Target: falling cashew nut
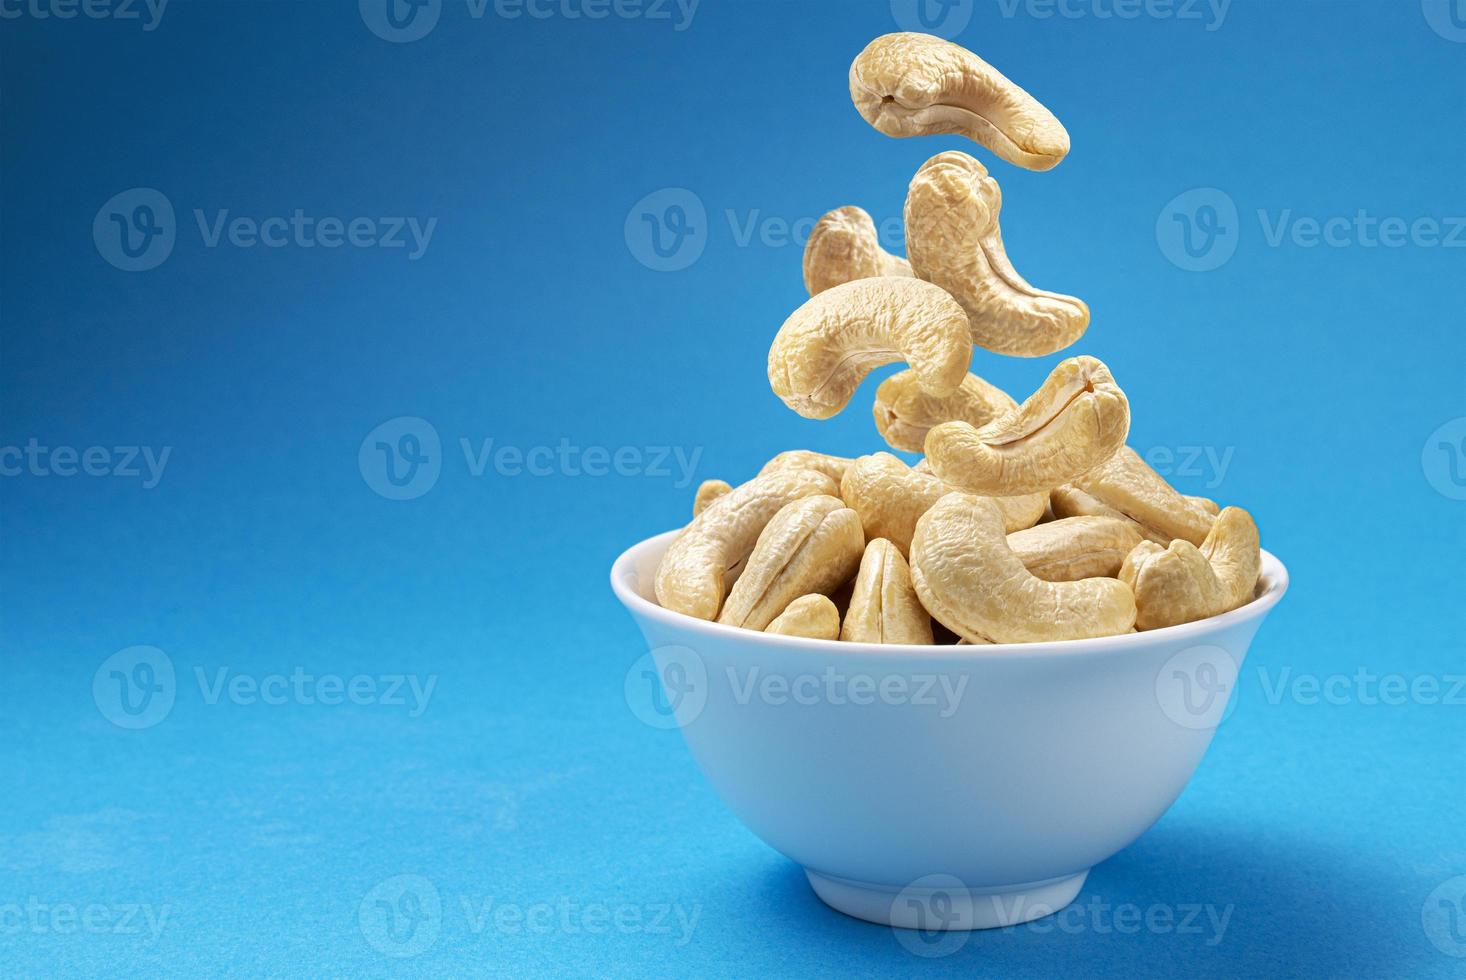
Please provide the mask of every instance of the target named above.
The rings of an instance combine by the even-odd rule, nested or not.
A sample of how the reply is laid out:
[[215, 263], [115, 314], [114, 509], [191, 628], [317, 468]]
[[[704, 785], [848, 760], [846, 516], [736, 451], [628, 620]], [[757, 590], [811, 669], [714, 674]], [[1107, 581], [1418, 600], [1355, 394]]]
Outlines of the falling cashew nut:
[[1082, 356], [1061, 361], [1037, 392], [1016, 409], [980, 429], [958, 420], [933, 427], [925, 440], [926, 457], [933, 472], [947, 485], [975, 494], [1006, 496], [1048, 491], [1090, 471], [1113, 455], [1124, 443], [1131, 422], [1128, 401], [1103, 363], [1092, 357]]
[[803, 261], [804, 282], [811, 297], [837, 285], [860, 279], [885, 276], [910, 277], [914, 275], [908, 260], [888, 253], [881, 246], [876, 228], [869, 214], [859, 207], [846, 206], [827, 213], [815, 225], [806, 244]]
[[963, 135], [1017, 166], [1040, 171], [1053, 168], [1069, 153], [1069, 134], [1055, 116], [1038, 101], [972, 52], [940, 38], [920, 33], [893, 33], [877, 38], [857, 56], [850, 70], [850, 93], [858, 111], [879, 132], [894, 137], [948, 134]]
[[1018, 406], [1011, 396], [970, 372], [955, 392], [940, 399], [924, 390], [913, 372], [902, 371], [886, 379], [878, 386], [873, 411], [876, 427], [891, 448], [909, 452], [922, 452], [926, 435], [933, 426], [949, 421], [963, 421], [975, 427], [983, 426]]
[[905, 360], [925, 388], [941, 397], [958, 388], [967, 372], [972, 352], [967, 316], [957, 302], [941, 288], [914, 278], [881, 277], [853, 281], [827, 290], [811, 298], [784, 323], [774, 341], [768, 356], [768, 376], [773, 391], [791, 408], [807, 418], [830, 418], [845, 407], [858, 385], [872, 369]]
[[913, 586], [908, 562], [891, 541], [878, 538], [869, 542], [862, 558], [840, 636], [844, 641], [893, 644], [932, 645], [933, 637], [930, 616], [921, 604]]
[[865, 543], [859, 517], [836, 496], [818, 495], [798, 499], [782, 508], [768, 523], [759, 536], [744, 571], [729, 594], [717, 622], [762, 631], [797, 598], [812, 593], [829, 593], [850, 579], [858, 567]]
[[975, 345], [996, 353], [1024, 357], [1045, 356], [1070, 346], [1084, 334], [1090, 322], [1089, 306], [1075, 297], [1043, 290], [1030, 285], [1016, 270], [1006, 253], [999, 220], [1003, 197], [997, 183], [977, 160], [960, 152], [946, 152], [927, 161], [910, 182], [905, 211], [910, 262], [916, 274], [948, 291], [968, 313]]
[[740, 486], [708, 505], [668, 548], [657, 570], [654, 591], [661, 607], [707, 621], [717, 617], [727, 591], [724, 575], [748, 558], [766, 525], [787, 503], [817, 494], [832, 495], [839, 491], [833, 479], [815, 471], [787, 470], [762, 476]]
[[1115, 579], [1093, 578], [1075, 582], [1049, 582], [1034, 576], [1009, 547], [1000, 511], [991, 500], [955, 492], [944, 497], [919, 520], [911, 548], [911, 567], [914, 586], [925, 608], [943, 625], [973, 642], [1013, 643], [1054, 641], [1114, 635], [1130, 631], [1136, 620], [1135, 598], [1127, 584]]
[[765, 632], [818, 639], [835, 640], [839, 638], [840, 628], [839, 613], [834, 603], [826, 596], [819, 594], [809, 594], [795, 600], [765, 628]]
[[1166, 548], [1152, 542], [1142, 542], [1126, 557], [1119, 579], [1133, 589], [1138, 609], [1137, 627], [1144, 631], [1220, 615], [1244, 604], [1253, 598], [1260, 569], [1259, 535], [1255, 522], [1244, 509], [1229, 506], [1223, 510], [1200, 548], [1182, 538], [1174, 539]]

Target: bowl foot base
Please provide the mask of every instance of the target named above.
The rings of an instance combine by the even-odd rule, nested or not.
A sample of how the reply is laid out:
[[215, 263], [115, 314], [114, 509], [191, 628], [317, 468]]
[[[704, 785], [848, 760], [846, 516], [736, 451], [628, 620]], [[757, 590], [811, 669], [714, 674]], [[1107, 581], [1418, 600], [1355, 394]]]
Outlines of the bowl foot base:
[[952, 876], [930, 876], [905, 888], [859, 882], [806, 870], [806, 875], [817, 896], [831, 908], [856, 918], [890, 927], [934, 931], [957, 931], [1006, 927], [1038, 919], [1062, 909], [1075, 899], [1088, 876], [1087, 870], [1074, 875], [1041, 881], [994, 888], [965, 889]]

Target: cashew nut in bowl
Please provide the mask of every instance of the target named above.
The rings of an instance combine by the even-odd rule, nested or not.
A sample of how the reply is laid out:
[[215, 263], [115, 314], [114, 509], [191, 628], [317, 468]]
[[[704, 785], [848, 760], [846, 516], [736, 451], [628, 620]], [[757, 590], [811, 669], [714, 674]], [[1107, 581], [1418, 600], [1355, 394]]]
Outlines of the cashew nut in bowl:
[[788, 503], [817, 494], [832, 495], [839, 491], [834, 481], [824, 473], [802, 470], [784, 470], [755, 478], [715, 500], [696, 516], [666, 551], [656, 572], [655, 595], [661, 607], [705, 620], [716, 619], [727, 592], [726, 575], [749, 556], [766, 524]]
[[830, 598], [820, 594], [809, 594], [796, 599], [766, 627], [765, 632], [818, 639], [835, 640], [839, 638], [840, 626], [839, 612]]
[[879, 242], [878, 232], [869, 214], [859, 207], [846, 206], [827, 213], [815, 225], [806, 244], [803, 261], [804, 281], [809, 294], [813, 296], [835, 286], [859, 279], [885, 276], [910, 277], [914, 275], [908, 260], [886, 252]]
[[1141, 631], [1205, 619], [1237, 608], [1253, 599], [1260, 570], [1260, 546], [1257, 526], [1248, 511], [1229, 506], [1222, 511], [1200, 548], [1179, 537], [1166, 547], [1143, 541], [1128, 555], [1120, 572], [1120, 579], [1133, 588], [1138, 609], [1137, 626]]
[[[843, 500], [859, 514], [867, 539], [885, 538], [907, 554], [918, 519], [943, 496], [954, 491], [934, 475], [909, 468], [899, 459], [889, 453], [880, 452], [856, 459], [841, 482], [840, 493]], [[1046, 498], [1041, 493], [995, 499], [1009, 531], [1014, 531], [1033, 526], [1042, 515]]]
[[697, 489], [694, 501], [693, 514], [694, 518], [700, 514], [707, 506], [732, 490], [732, 486], [723, 480], [711, 479], [702, 482]]
[[1209, 498], [1203, 496], [1187, 495], [1183, 495], [1183, 499], [1202, 510], [1212, 517], [1219, 516], [1221, 509], [1220, 505], [1215, 501]]
[[778, 454], [767, 462], [759, 471], [760, 476], [781, 470], [792, 469], [806, 469], [821, 472], [839, 483], [853, 459], [820, 453], [808, 450], [789, 450]]
[[1102, 517], [1120, 521], [1133, 528], [1142, 538], [1165, 546], [1172, 539], [1144, 526], [1072, 485], [1066, 484], [1051, 490], [1049, 506], [1056, 519], [1064, 519], [1082, 517]]
[[891, 541], [877, 538], [866, 545], [840, 636], [845, 641], [894, 644], [932, 645], [933, 637], [930, 616], [921, 604], [913, 586], [908, 562]]
[[945, 397], [936, 397], [923, 389], [915, 375], [908, 370], [900, 372], [886, 379], [878, 386], [873, 411], [876, 427], [888, 444], [897, 450], [922, 453], [925, 437], [931, 427], [946, 421], [961, 420], [978, 428], [1017, 407], [1017, 403], [1005, 392], [970, 372], [955, 392]]
[[938, 621], [969, 641], [1003, 643], [1043, 642], [1114, 635], [1130, 631], [1136, 620], [1136, 600], [1129, 586], [1117, 579], [1093, 578], [1075, 582], [1051, 582], [1035, 577], [1009, 547], [1000, 510], [991, 500], [955, 492], [942, 498], [919, 520], [911, 547], [911, 567], [914, 586], [925, 608]]
[[797, 500], [783, 507], [768, 523], [760, 535], [743, 572], [729, 594], [717, 622], [762, 631], [796, 599], [810, 593], [829, 593], [850, 579], [859, 565], [865, 542], [858, 515], [834, 495], [814, 495]]
[[1179, 537], [1199, 546], [1210, 531], [1215, 519], [1200, 506], [1180, 494], [1130, 447], [1122, 446], [1101, 465], [1075, 478], [1072, 483], [1085, 493], [1161, 535], [1163, 544]]
[[1032, 574], [1047, 581], [1077, 581], [1089, 578], [1117, 576], [1127, 555], [1143, 540], [1132, 521], [1102, 517], [1074, 517], [1040, 524], [1008, 535], [1008, 546]]
[[1093, 357], [1081, 356], [1062, 361], [1038, 390], [1021, 406], [980, 429], [958, 420], [932, 427], [925, 441], [926, 457], [933, 472], [945, 483], [962, 491], [991, 496], [1009, 496], [1048, 491], [1087, 473], [1111, 457], [1123, 445], [1131, 423], [1128, 401], [1104, 364]]
[[905, 210], [908, 254], [916, 275], [947, 290], [968, 313], [974, 345], [1001, 354], [1024, 357], [1045, 356], [1070, 346], [1084, 334], [1090, 322], [1090, 308], [1078, 298], [1034, 288], [1016, 271], [1007, 255], [1000, 228], [1001, 190], [980, 162], [961, 152], [946, 152], [928, 160], [910, 182]]
[[971, 360], [972, 348], [967, 317], [958, 303], [941, 288], [914, 278], [880, 277], [858, 280], [828, 289], [811, 298], [784, 323], [773, 343], [768, 356], [768, 376], [773, 391], [791, 408], [807, 418], [826, 419], [842, 410], [864, 377], [872, 370], [886, 364], [905, 361], [926, 389], [941, 397], [959, 388]]
[[894, 138], [955, 133], [977, 142], [1012, 164], [1037, 171], [1052, 169], [1066, 156], [1071, 146], [1068, 133], [1056, 117], [1038, 101], [972, 52], [940, 38], [920, 33], [891, 33], [875, 39], [857, 56], [850, 70], [850, 93], [858, 111], [877, 131]]

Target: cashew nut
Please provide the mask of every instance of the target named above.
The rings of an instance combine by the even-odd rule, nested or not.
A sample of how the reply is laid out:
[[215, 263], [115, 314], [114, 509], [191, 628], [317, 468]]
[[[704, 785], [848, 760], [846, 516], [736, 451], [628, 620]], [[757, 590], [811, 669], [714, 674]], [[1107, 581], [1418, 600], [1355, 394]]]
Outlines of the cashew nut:
[[1048, 581], [1075, 581], [1098, 577], [1116, 578], [1126, 557], [1143, 539], [1132, 521], [1102, 517], [1074, 517], [1042, 524], [1009, 534], [1007, 539], [1010, 549], [1033, 575]]
[[726, 593], [725, 575], [751, 555], [760, 534], [773, 516], [788, 503], [817, 494], [832, 495], [839, 491], [834, 481], [825, 474], [803, 470], [785, 470], [761, 476], [738, 487], [708, 505], [668, 548], [656, 572], [655, 593], [661, 607], [708, 621], [717, 617]]
[[1183, 499], [1200, 508], [1213, 517], [1220, 515], [1221, 507], [1217, 502], [1209, 498], [1203, 496], [1183, 495]]
[[909, 564], [896, 546], [888, 540], [878, 538], [869, 542], [864, 552], [840, 636], [844, 641], [897, 644], [932, 645], [933, 637], [930, 616], [921, 604], [912, 584]]
[[1248, 511], [1229, 506], [1222, 511], [1200, 548], [1179, 537], [1164, 548], [1152, 542], [1142, 542], [1127, 556], [1119, 578], [1133, 588], [1138, 609], [1137, 627], [1147, 630], [1205, 619], [1237, 608], [1253, 599], [1260, 570], [1259, 534], [1255, 523]]
[[926, 456], [934, 473], [950, 486], [975, 494], [1003, 496], [1045, 492], [1085, 474], [1112, 456], [1124, 443], [1131, 422], [1128, 401], [1104, 364], [1093, 357], [1081, 356], [1062, 361], [1038, 390], [1020, 406], [980, 429], [959, 420], [932, 427], [925, 442]]
[[947, 152], [929, 159], [911, 180], [905, 207], [909, 258], [916, 275], [947, 290], [969, 314], [973, 344], [996, 353], [1024, 357], [1044, 356], [1066, 348], [1082, 337], [1090, 322], [1090, 309], [1081, 299], [1032, 287], [1016, 270], [1007, 256], [1000, 225], [1002, 191], [980, 162], [960, 152]]
[[865, 542], [858, 516], [836, 496], [815, 494], [785, 505], [762, 530], [744, 571], [729, 594], [717, 622], [763, 631], [795, 598], [812, 593], [830, 593], [856, 573]]
[[1163, 544], [1177, 537], [1199, 546], [1211, 529], [1215, 518], [1180, 494], [1130, 447], [1122, 446], [1101, 465], [1073, 479], [1074, 485], [1097, 500], [1161, 535]]
[[902, 371], [886, 379], [878, 386], [873, 411], [876, 427], [888, 444], [896, 449], [909, 452], [922, 452], [925, 438], [931, 427], [946, 421], [959, 420], [980, 428], [1018, 405], [1008, 394], [969, 372], [955, 392], [945, 397], [936, 397], [923, 389], [912, 371]]
[[830, 598], [820, 594], [809, 594], [796, 599], [766, 627], [765, 632], [827, 640], [839, 639], [840, 627], [839, 612]]
[[894, 33], [877, 38], [855, 59], [850, 72], [850, 93], [858, 111], [875, 129], [891, 137], [949, 134], [963, 135], [1017, 166], [1040, 171], [1054, 168], [1071, 148], [1068, 133], [1056, 117], [1038, 101], [975, 54], [955, 44], [930, 35], [915, 33]]
[[939, 287], [915, 278], [879, 277], [844, 283], [813, 296], [783, 324], [768, 354], [768, 376], [773, 391], [791, 408], [807, 418], [826, 419], [841, 411], [865, 376], [879, 366], [905, 360], [928, 390], [939, 396], [949, 394], [960, 385], [971, 359], [972, 349], [967, 317], [955, 300]]
[[1039, 642], [1107, 636], [1127, 632], [1136, 622], [1135, 598], [1128, 585], [1115, 579], [1093, 578], [1075, 582], [1049, 582], [1033, 576], [1009, 547], [1000, 511], [991, 500], [957, 492], [944, 497], [919, 520], [911, 547], [912, 581], [923, 604], [936, 620], [968, 640], [1002, 643]]
[[798, 469], [814, 470], [825, 474], [838, 483], [843, 477], [853, 459], [830, 455], [807, 450], [791, 450], [780, 453], [765, 463], [759, 472], [760, 476], [781, 470]]
[[[918, 519], [942, 497], [954, 491], [934, 475], [909, 468], [899, 459], [889, 453], [879, 452], [854, 460], [841, 482], [840, 493], [845, 502], [859, 514], [867, 539], [885, 538], [907, 554]], [[1008, 531], [1014, 531], [1033, 526], [1042, 514], [1045, 498], [1041, 493], [996, 500]]]
[[1067, 484], [1050, 491], [1050, 508], [1057, 519], [1084, 517], [1102, 517], [1117, 520], [1127, 524], [1145, 540], [1153, 541], [1164, 546], [1172, 539], [1144, 526], [1072, 485]]
[[860, 279], [885, 276], [910, 277], [914, 275], [908, 261], [885, 251], [880, 243], [877, 230], [869, 214], [859, 207], [846, 206], [827, 213], [815, 225], [806, 244], [803, 261], [804, 282], [811, 297], [837, 285]]
[[1035, 288], [1018, 273], [1007, 255], [1001, 231], [1002, 190], [978, 160], [955, 150], [930, 158], [911, 180], [906, 204], [907, 236], [913, 269], [920, 277], [948, 289], [970, 315], [974, 344], [998, 353], [1030, 357], [1047, 355], [1071, 345], [1085, 332], [1090, 321], [1090, 310], [1080, 298]]
[[716, 479], [711, 479], [702, 482], [697, 489], [694, 501], [693, 512], [694, 517], [700, 514], [709, 504], [730, 492], [732, 488], [727, 482]]

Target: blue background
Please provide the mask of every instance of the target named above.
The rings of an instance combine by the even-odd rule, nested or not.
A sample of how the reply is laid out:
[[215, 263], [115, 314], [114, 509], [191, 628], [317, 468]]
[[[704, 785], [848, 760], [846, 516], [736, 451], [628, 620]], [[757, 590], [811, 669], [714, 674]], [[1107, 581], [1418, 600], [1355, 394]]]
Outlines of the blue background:
[[[779, 227], [848, 203], [897, 219], [909, 174], [958, 139], [888, 140], [851, 108], [845, 73], [866, 41], [899, 27], [887, 0], [800, 3], [703, 0], [691, 19], [504, 17], [447, 0], [431, 33], [405, 44], [375, 36], [354, 2], [171, 3], [153, 31], [131, 20], [0, 19], [1, 445], [172, 447], [162, 479], [23, 473], [0, 478], [3, 602], [0, 702], [0, 972], [10, 975], [849, 975], [1462, 975], [1421, 926], [1427, 895], [1466, 870], [1465, 705], [1268, 698], [1269, 687], [1296, 676], [1461, 674], [1466, 510], [1433, 431], [1464, 416], [1461, 248], [1270, 245], [1260, 219], [1466, 215], [1466, 45], [1433, 28], [1419, 2], [1234, 2], [1224, 18], [1099, 17], [1111, 4], [1071, 3], [1079, 18], [978, 0], [958, 38], [1035, 92], [1068, 126], [1075, 150], [1050, 174], [1023, 173], [975, 149], [1003, 185], [1009, 253], [1034, 283], [1087, 298], [1095, 322], [1075, 349], [1105, 359], [1132, 399], [1136, 448], [1231, 452], [1229, 465], [1172, 477], [1178, 487], [1249, 507], [1295, 584], [1254, 645], [1232, 714], [1185, 795], [1152, 831], [1091, 874], [1082, 903], [1234, 907], [1225, 936], [1016, 929], [975, 935], [951, 957], [917, 959], [887, 931], [825, 910], [792, 865], [742, 829], [701, 778], [677, 733], [652, 730], [627, 707], [622, 683], [643, 642], [605, 582], [620, 549], [686, 519], [694, 487], [660, 471], [594, 476], [558, 461], [545, 476], [471, 469], [460, 446], [676, 447], [697, 460], [692, 478], [746, 479], [768, 455], [797, 446], [853, 455], [881, 448], [862, 395], [830, 422], [801, 420], [768, 392], [763, 363], [772, 334], [803, 297], [799, 242], [780, 242]], [[427, 249], [207, 246], [193, 213], [438, 219]], [[436, 677], [429, 706], [211, 703], [196, 678], [222, 669], [257, 680], [276, 673]], [[174, 250], [152, 271], [120, 271], [91, 230], [104, 201], [138, 186], [160, 190], [176, 211]], [[161, 649], [176, 670], [176, 704], [156, 726], [117, 728], [91, 683], [110, 655], [141, 643]], [[476, 929], [463, 907], [676, 906], [699, 915], [690, 938], [643, 929]], [[383, 956], [358, 909], [380, 881], [421, 875], [442, 899], [436, 941], [407, 959]], [[413, 500], [387, 500], [367, 433], [402, 416], [425, 419], [440, 438], [437, 480]], [[1239, 209], [1216, 245], [1236, 254], [1209, 273], [1178, 268], [1167, 202], [1194, 188], [1216, 188]], [[705, 209], [678, 272], [648, 268], [639, 200], [671, 187], [687, 189]], [[32, 904], [166, 909], [162, 935], [99, 933], [5, 916]], [[1023, 398], [1055, 363], [977, 354], [974, 370]]]

